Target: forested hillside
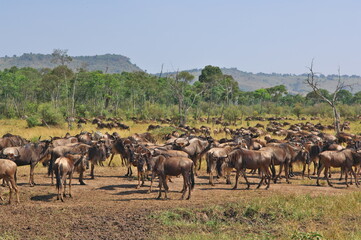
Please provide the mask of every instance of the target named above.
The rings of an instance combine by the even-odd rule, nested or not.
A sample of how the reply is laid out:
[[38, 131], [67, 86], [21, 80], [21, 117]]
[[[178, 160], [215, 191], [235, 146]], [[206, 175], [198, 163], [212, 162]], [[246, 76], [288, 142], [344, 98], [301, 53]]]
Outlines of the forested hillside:
[[[71, 58], [73, 59], [68, 65], [68, 67], [73, 70], [81, 68], [85, 69], [89, 71], [94, 71], [98, 70], [109, 73], [116, 73], [127, 72], [142, 71], [139, 67], [132, 63], [131, 63], [129, 58], [121, 55], [111, 54], [103, 54], [105, 55], [85, 56], [75, 56]], [[6, 56], [0, 58], [0, 71], [15, 66], [19, 68], [28, 67], [37, 69], [48, 68], [53, 68], [57, 66], [57, 64], [52, 62], [53, 58], [51, 54], [42, 54], [24, 53], [23, 55], [10, 57]]]

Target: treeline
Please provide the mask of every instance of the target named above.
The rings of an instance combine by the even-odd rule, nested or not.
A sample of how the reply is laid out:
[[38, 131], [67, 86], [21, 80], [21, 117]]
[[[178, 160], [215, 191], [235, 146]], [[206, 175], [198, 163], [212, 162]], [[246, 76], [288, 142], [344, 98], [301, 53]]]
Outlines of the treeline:
[[[183, 123], [192, 118], [219, 116], [231, 121], [243, 116], [257, 116], [267, 114], [275, 116], [290, 115], [318, 115], [322, 117], [332, 115], [330, 110], [312, 91], [305, 96], [289, 94], [285, 86], [280, 85], [269, 88], [262, 88], [249, 92], [241, 91], [236, 81], [229, 75], [224, 75], [218, 67], [206, 66], [197, 80], [187, 72], [182, 72], [166, 77], [152, 75], [145, 72], [124, 72], [120, 74], [109, 74], [98, 71], [87, 72], [83, 69], [79, 69], [75, 72], [68, 68], [65, 61], [58, 67], [51, 69], [18, 68], [14, 67], [0, 71], [0, 94], [2, 100], [0, 104], [0, 118], [19, 118], [27, 116], [33, 120], [35, 126], [42, 119], [46, 119], [48, 124], [55, 124], [68, 116], [88, 117], [97, 116], [121, 116], [125, 118], [136, 117], [140, 119], [151, 119], [168, 118], [177, 119]], [[360, 114], [361, 92], [353, 94], [347, 90], [341, 90], [338, 94], [339, 109], [342, 117], [355, 117]], [[322, 90], [329, 97], [333, 96], [326, 90]]]

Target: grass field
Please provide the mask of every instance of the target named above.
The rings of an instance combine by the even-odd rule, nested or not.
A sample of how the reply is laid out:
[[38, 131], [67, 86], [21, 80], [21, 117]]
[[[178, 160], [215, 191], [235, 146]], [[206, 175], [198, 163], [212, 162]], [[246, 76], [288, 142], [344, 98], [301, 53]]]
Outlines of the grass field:
[[[123, 178], [126, 169], [120, 166], [120, 159], [115, 157], [116, 167], [95, 167], [96, 180], [85, 178], [86, 186], [81, 186], [75, 179], [72, 199], [67, 198], [64, 203], [56, 201], [56, 188], [50, 185], [50, 180], [46, 175], [46, 169], [41, 166], [36, 167], [35, 181], [40, 184], [32, 188], [28, 186], [29, 166], [19, 167], [20, 205], [9, 205], [0, 202], [0, 215], [5, 221], [0, 222], [0, 239], [150, 239], [345, 239], [361, 239], [361, 231], [358, 224], [361, 217], [361, 191], [353, 185], [347, 189], [344, 183], [337, 180], [338, 174], [333, 175], [334, 188], [328, 187], [322, 179], [323, 186], [316, 188], [315, 179], [304, 180], [298, 175], [291, 180], [292, 184], [286, 184], [284, 180], [277, 184], [272, 184], [269, 190], [255, 190], [255, 185], [258, 180], [257, 176], [250, 176], [252, 183], [251, 190], [246, 190], [242, 179], [238, 190], [231, 190], [231, 185], [226, 185], [223, 178], [213, 187], [209, 186], [207, 175], [204, 167], [196, 179], [196, 186], [190, 201], [179, 201], [182, 178], [176, 178], [174, 183], [170, 184], [170, 201], [155, 200], [157, 193], [146, 194], [147, 188], [135, 189], [137, 182], [134, 178]], [[28, 129], [24, 120], [0, 120], [0, 134], [11, 133], [20, 135], [28, 139], [47, 139], [51, 136], [64, 136], [67, 131], [74, 135], [80, 133], [78, 129], [68, 131], [66, 128], [55, 128], [39, 127]], [[128, 121], [131, 131], [117, 131], [122, 136], [144, 132], [149, 124], [134, 124]], [[359, 122], [352, 122], [350, 133], [361, 133]], [[94, 125], [86, 125], [84, 131], [96, 131]], [[243, 122], [244, 127], [253, 126], [258, 122]], [[331, 124], [331, 119], [322, 120], [322, 124]], [[6, 199], [9, 191], [2, 188]], [[225, 137], [219, 134], [216, 138]], [[204, 125], [198, 122], [197, 126]], [[296, 171], [301, 169], [297, 166]]]

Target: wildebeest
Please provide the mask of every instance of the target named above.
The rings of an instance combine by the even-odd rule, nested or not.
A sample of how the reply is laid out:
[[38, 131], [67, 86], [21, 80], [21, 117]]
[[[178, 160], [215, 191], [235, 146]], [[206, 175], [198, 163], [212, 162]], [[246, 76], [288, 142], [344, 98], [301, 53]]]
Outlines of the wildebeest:
[[34, 170], [37, 163], [42, 161], [48, 158], [50, 154], [49, 147], [51, 142], [46, 140], [41, 142], [35, 143], [30, 143], [23, 146], [17, 148], [18, 153], [18, 157], [14, 158], [14, 162], [18, 165], [16, 166], [30, 165], [30, 177], [29, 181], [31, 187], [35, 185], [34, 178]]
[[223, 148], [216, 147], [218, 148], [212, 148], [206, 153], [207, 171], [208, 175], [209, 173], [209, 184], [213, 186], [214, 186], [213, 179], [213, 172], [214, 172], [216, 168], [217, 162], [221, 161], [228, 156], [228, 155], [232, 150], [233, 149], [231, 146], [227, 146]]
[[348, 188], [348, 173], [351, 172], [355, 179], [356, 185], [357, 187], [359, 184], [357, 178], [357, 176], [352, 168], [355, 165], [360, 164], [361, 157], [361, 153], [356, 151], [352, 149], [345, 149], [340, 151], [325, 151], [319, 154], [320, 164], [317, 173], [317, 183], [316, 181], [317, 186], [320, 186], [319, 181], [319, 177], [323, 169], [325, 168], [325, 175], [328, 185], [332, 187], [331, 181], [330, 183], [328, 172], [330, 169], [330, 167], [336, 167], [341, 168], [341, 172], [345, 172], [345, 183]]
[[[185, 152], [189, 155], [189, 157], [194, 163], [195, 168], [197, 167], [198, 160], [199, 162], [199, 168], [201, 164], [201, 159], [204, 154], [212, 147], [213, 140], [212, 138], [208, 138], [204, 140], [200, 138], [193, 138], [189, 140], [187, 139], [186, 139], [180, 142], [177, 141], [177, 138], [173, 143], [173, 149], [176, 150], [181, 150]], [[195, 175], [197, 175], [196, 170], [196, 168], [195, 171]]]
[[76, 156], [69, 153], [68, 152], [65, 156], [57, 158], [54, 164], [53, 170], [56, 176], [56, 186], [58, 191], [57, 198], [59, 201], [59, 197], [63, 202], [65, 200], [62, 198], [66, 196], [66, 179], [68, 175], [69, 177], [69, 196], [72, 197], [71, 192], [71, 185], [73, 174], [76, 169], [82, 170], [83, 172], [86, 159], [85, 152], [80, 155]]
[[[17, 165], [13, 161], [6, 159], [0, 159], [0, 179], [4, 179], [7, 184], [9, 187], [10, 193], [9, 200], [9, 204], [11, 204], [12, 197], [13, 191], [15, 191], [17, 200], [17, 203], [19, 203], [19, 197], [18, 188], [16, 182]], [[1, 195], [1, 192], [0, 194], [0, 200], [2, 201], [4, 200]]]
[[260, 169], [261, 175], [261, 180], [256, 188], [258, 188], [262, 185], [263, 181], [267, 178], [267, 185], [266, 189], [268, 189], [270, 185], [271, 175], [269, 168], [271, 164], [272, 154], [268, 151], [263, 151], [249, 150], [241, 148], [237, 148], [228, 154], [227, 159], [226, 157], [222, 164], [217, 164], [217, 170], [219, 175], [221, 176], [223, 175], [222, 171], [225, 167], [227, 174], [227, 178], [230, 184], [229, 175], [231, 169], [236, 168], [236, 177], [235, 184], [233, 189], [237, 189], [238, 183], [239, 174], [242, 173], [247, 185], [247, 189], [251, 188], [246, 176], [245, 169]]
[[98, 142], [92, 145], [88, 150], [88, 160], [90, 161], [91, 165], [91, 172], [90, 174], [92, 179], [94, 179], [94, 168], [96, 164], [99, 164], [107, 159], [110, 155], [110, 148], [106, 146], [104, 142], [102, 141], [98, 141]]
[[[184, 199], [185, 194], [188, 188], [188, 194], [187, 201], [191, 196], [191, 192], [193, 189], [195, 184], [194, 177], [193, 168], [194, 170], [194, 165], [193, 161], [188, 158], [180, 157], [167, 157], [163, 155], [158, 156], [154, 157], [154, 165], [152, 169], [152, 183], [157, 174], [159, 178], [159, 194], [157, 198], [161, 199], [162, 187], [164, 187], [165, 199], [167, 199], [167, 193], [169, 189], [166, 179], [167, 176], [177, 176], [182, 174], [184, 183], [182, 192], [183, 191], [181, 199]], [[151, 187], [150, 190], [151, 192]]]
[[[51, 175], [51, 183], [53, 186], [53, 167], [55, 160], [61, 157], [65, 154], [70, 152], [79, 154], [83, 152], [87, 152], [90, 147], [89, 145], [82, 143], [72, 143], [74, 144], [69, 144], [64, 146], [60, 146], [56, 147], [51, 150], [51, 157], [50, 162], [48, 168], [48, 175]], [[83, 180], [83, 175], [84, 171], [80, 171], [79, 174], [79, 181], [81, 185], [85, 185], [84, 181]]]

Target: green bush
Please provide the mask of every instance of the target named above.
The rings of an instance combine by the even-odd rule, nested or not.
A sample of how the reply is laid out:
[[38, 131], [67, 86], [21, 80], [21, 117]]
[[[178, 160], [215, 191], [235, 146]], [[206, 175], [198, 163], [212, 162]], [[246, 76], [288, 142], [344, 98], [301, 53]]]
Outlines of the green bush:
[[57, 110], [54, 107], [51, 103], [44, 103], [39, 105], [38, 112], [41, 118], [42, 119], [49, 125], [60, 125], [64, 123], [64, 119], [61, 113]]
[[26, 119], [27, 123], [27, 127], [30, 128], [37, 126], [39, 126], [41, 123], [38, 116], [33, 116], [29, 117]]

